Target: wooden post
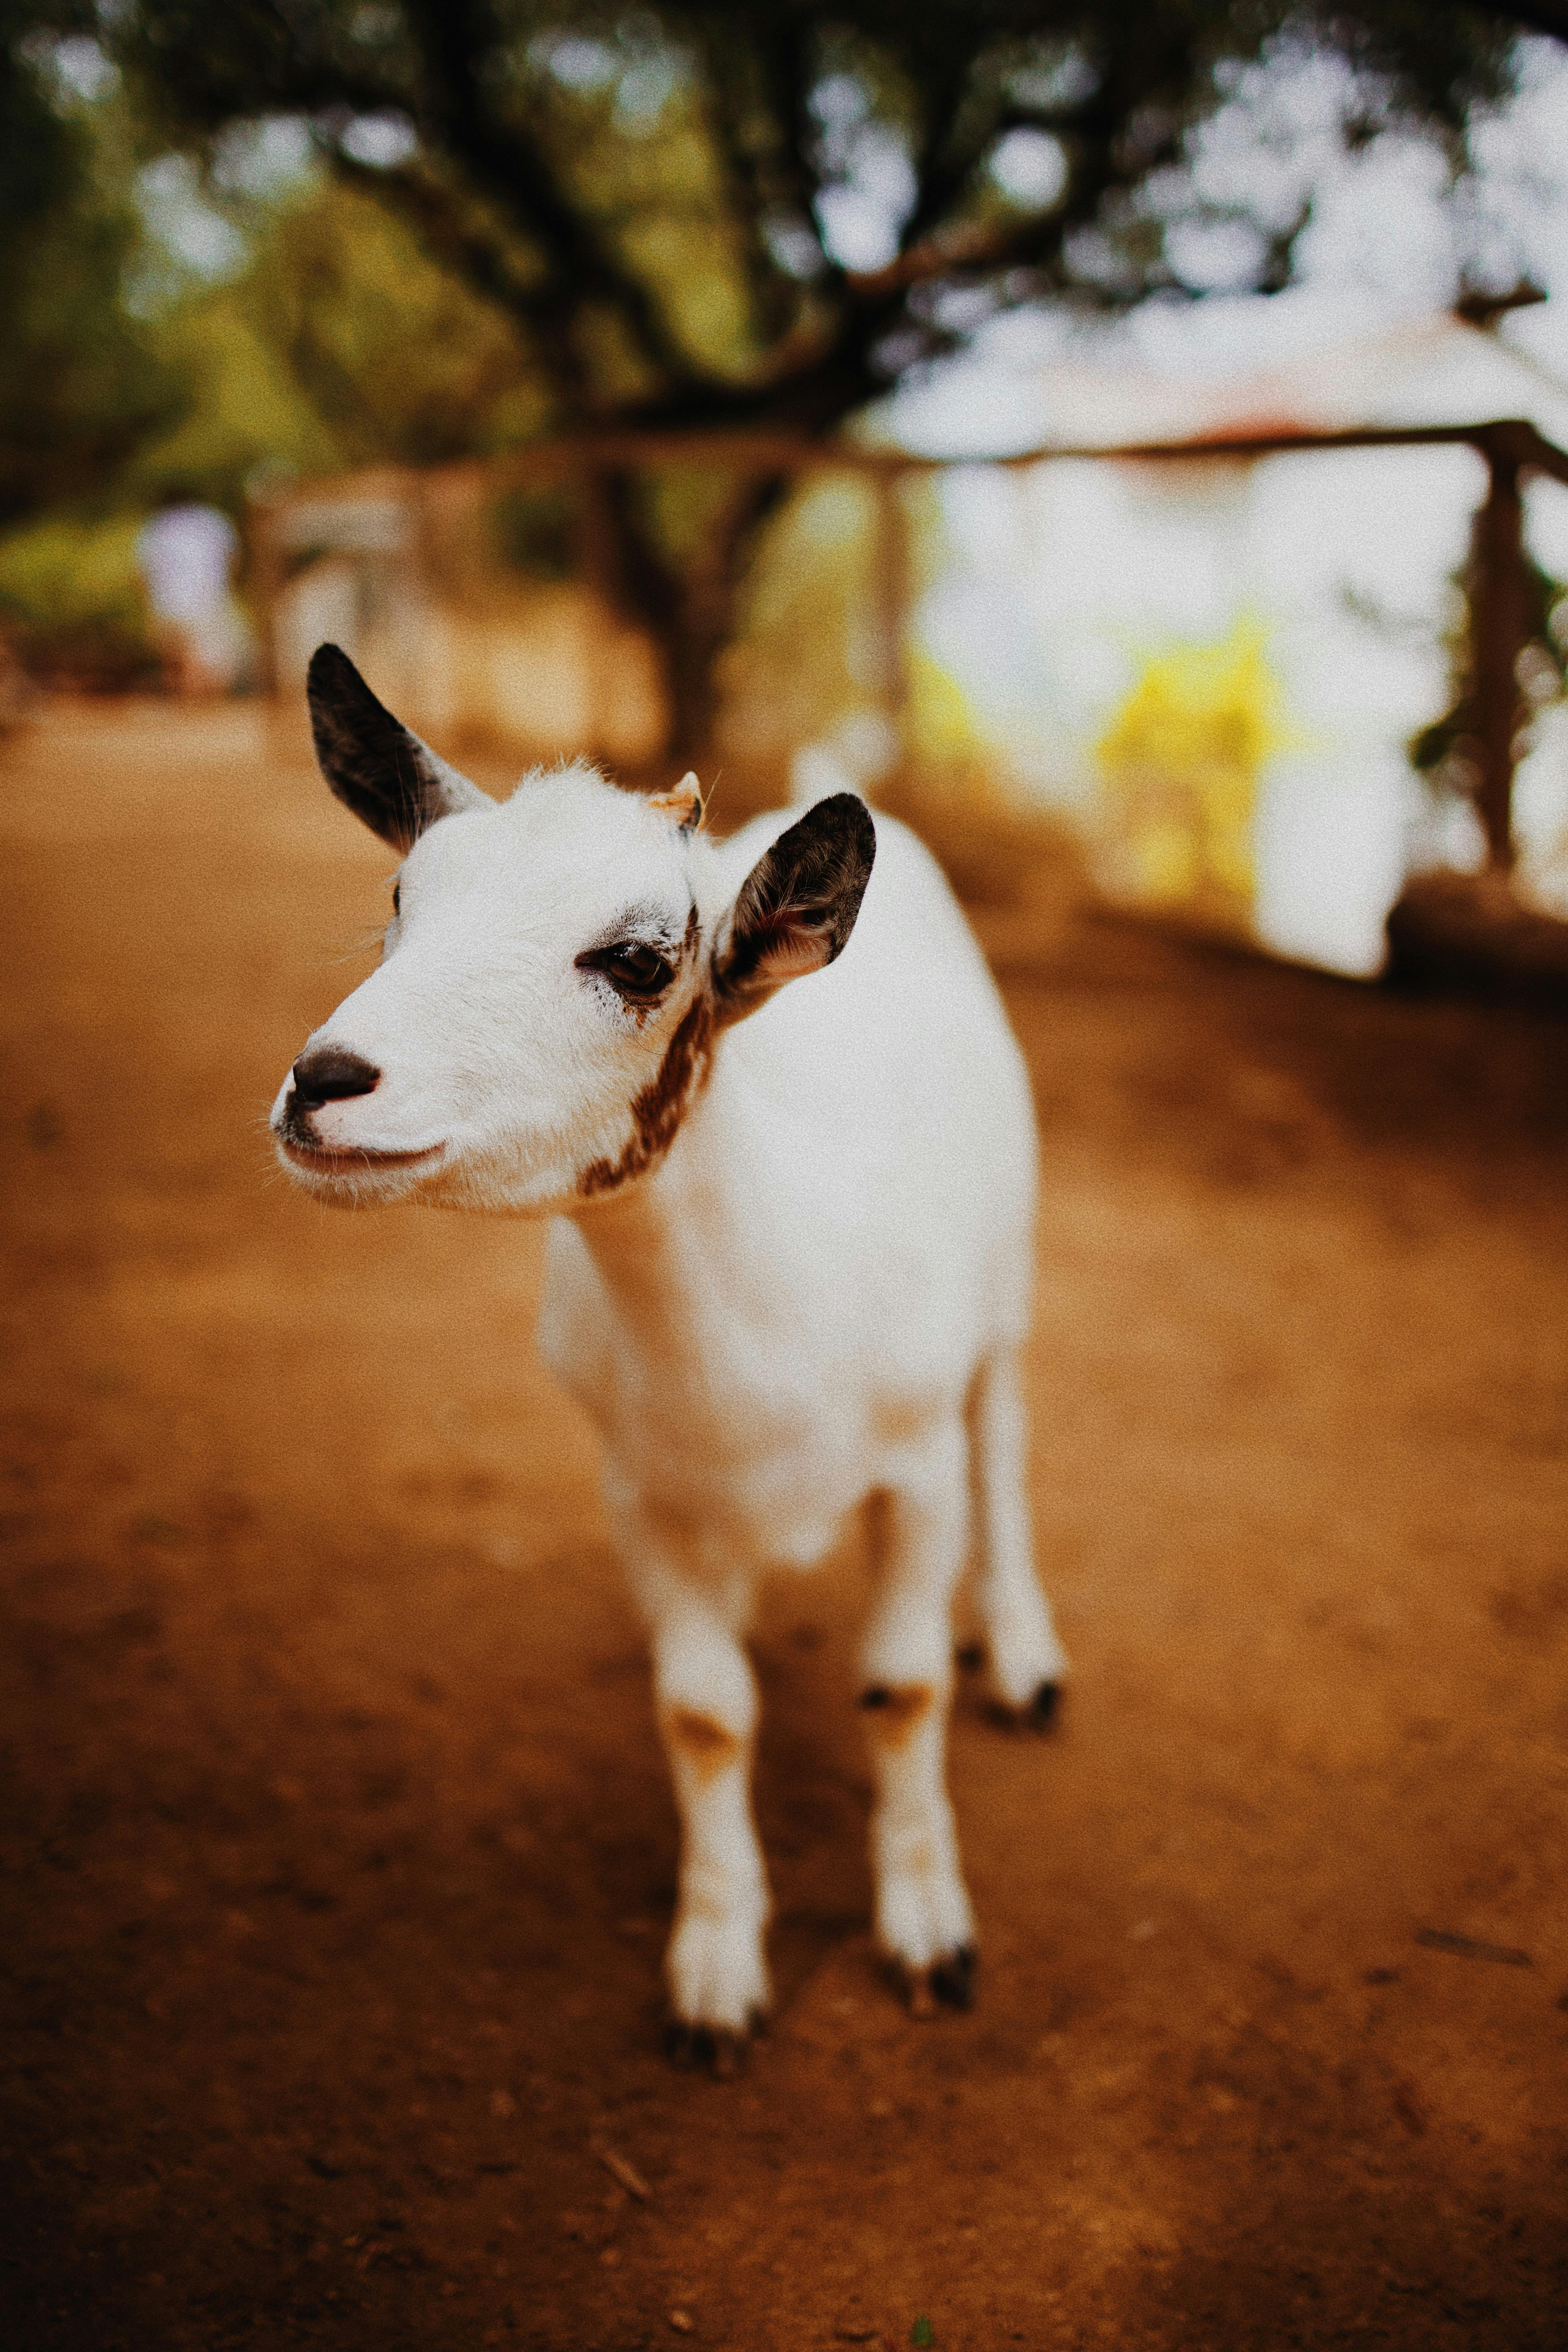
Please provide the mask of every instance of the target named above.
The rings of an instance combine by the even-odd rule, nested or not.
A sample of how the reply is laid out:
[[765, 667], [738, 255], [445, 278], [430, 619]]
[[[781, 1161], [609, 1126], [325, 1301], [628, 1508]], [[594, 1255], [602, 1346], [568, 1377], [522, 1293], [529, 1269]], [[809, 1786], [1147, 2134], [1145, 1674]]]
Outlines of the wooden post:
[[877, 509], [873, 592], [877, 612], [881, 694], [885, 710], [903, 746], [907, 715], [908, 680], [905, 638], [909, 589], [908, 519], [901, 494], [901, 478], [896, 474], [885, 474], [875, 484]]
[[1518, 458], [1489, 443], [1485, 448], [1489, 478], [1487, 497], [1476, 518], [1471, 604], [1471, 650], [1481, 770], [1476, 803], [1486, 835], [1489, 867], [1505, 875], [1512, 867], [1511, 804], [1516, 739], [1522, 716], [1516, 665], [1527, 634], [1522, 518]]
[[611, 487], [607, 468], [592, 466], [584, 468], [575, 479], [576, 506], [574, 555], [580, 581], [597, 593], [610, 610], [618, 611], [622, 605], [625, 585], [621, 573], [620, 551], [611, 504]]
[[247, 503], [245, 532], [249, 588], [257, 633], [256, 684], [258, 692], [274, 699], [279, 692], [277, 653], [278, 610], [286, 583], [287, 566], [279, 534], [279, 501], [263, 496], [253, 496]]

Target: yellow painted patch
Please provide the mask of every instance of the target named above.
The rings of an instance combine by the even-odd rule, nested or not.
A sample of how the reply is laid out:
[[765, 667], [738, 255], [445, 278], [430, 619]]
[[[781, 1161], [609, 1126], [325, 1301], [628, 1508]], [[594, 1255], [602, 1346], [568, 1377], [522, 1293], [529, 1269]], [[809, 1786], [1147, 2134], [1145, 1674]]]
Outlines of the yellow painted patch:
[[1189, 906], [1214, 918], [1245, 922], [1252, 900], [1252, 824], [1264, 765], [1289, 740], [1280, 724], [1281, 688], [1266, 658], [1261, 631], [1244, 621], [1216, 644], [1178, 644], [1150, 657], [1095, 750], [1105, 787], [1109, 835], [1104, 847], [1112, 886], [1147, 902]]

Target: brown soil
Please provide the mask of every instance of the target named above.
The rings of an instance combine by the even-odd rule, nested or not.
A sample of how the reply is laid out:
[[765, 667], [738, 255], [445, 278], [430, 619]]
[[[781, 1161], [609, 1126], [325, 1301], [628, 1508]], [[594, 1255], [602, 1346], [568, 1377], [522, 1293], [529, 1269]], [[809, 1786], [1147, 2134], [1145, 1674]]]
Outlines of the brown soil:
[[737, 2084], [671, 2074], [658, 2053], [658, 1965], [675, 1838], [637, 1635], [604, 1540], [590, 1437], [532, 1356], [540, 1235], [526, 1224], [317, 1213], [271, 1174], [263, 1113], [302, 1035], [363, 970], [388, 862], [253, 712], [61, 707], [0, 754], [6, 879], [6, 1628], [1, 1702], [7, 2087], [0, 2130], [1, 2335], [20, 2352], [314, 2345], [370, 2352], [931, 2341], [937, 2347], [1550, 2347], [1568, 2338], [1568, 1689], [1567, 1029], [1543, 1013], [1384, 995], [1088, 917], [1047, 868], [969, 854], [968, 877], [1034, 1068], [1046, 1133], [1033, 1454], [1042, 1559], [1078, 1673], [1058, 1735], [1012, 1738], [961, 1705], [951, 1773], [984, 1939], [973, 2014], [914, 2023], [881, 1980], [868, 1935], [867, 1791], [850, 1668], [860, 1565], [776, 1587], [756, 1648], [766, 1699], [757, 1798], [777, 1896], [775, 2028]]

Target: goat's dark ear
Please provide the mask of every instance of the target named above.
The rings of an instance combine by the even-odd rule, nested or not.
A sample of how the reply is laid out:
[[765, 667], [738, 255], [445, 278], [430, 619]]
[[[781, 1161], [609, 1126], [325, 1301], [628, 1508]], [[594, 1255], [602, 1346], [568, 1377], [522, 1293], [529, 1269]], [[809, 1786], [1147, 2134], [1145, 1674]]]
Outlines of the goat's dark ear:
[[868, 808], [856, 794], [837, 793], [816, 803], [776, 840], [746, 878], [716, 938], [713, 966], [717, 1016], [721, 1025], [735, 1022], [756, 1010], [785, 982], [827, 966], [840, 953], [853, 930], [875, 856], [875, 830]]
[[389, 712], [371, 692], [353, 663], [335, 644], [322, 644], [312, 656], [308, 671], [308, 698], [315, 749], [321, 769], [334, 795], [401, 854], [405, 854], [418, 835], [444, 815], [493, 806], [488, 796], [441, 759]]

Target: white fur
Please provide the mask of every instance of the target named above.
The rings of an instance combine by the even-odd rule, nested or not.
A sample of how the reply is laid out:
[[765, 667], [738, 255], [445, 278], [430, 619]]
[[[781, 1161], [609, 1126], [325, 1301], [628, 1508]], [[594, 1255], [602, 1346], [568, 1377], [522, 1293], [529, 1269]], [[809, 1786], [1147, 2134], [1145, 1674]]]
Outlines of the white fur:
[[[900, 1741], [895, 1716], [867, 1713], [879, 1787], [872, 1837], [880, 1941], [917, 1978], [973, 1938], [942, 1773], [952, 1596], [973, 1538], [997, 1695], [1017, 1706], [1066, 1669], [1031, 1564], [1016, 1354], [1029, 1318], [1037, 1142], [1027, 1078], [994, 984], [940, 870], [910, 832], [879, 817], [875, 866], [854, 932], [837, 963], [789, 984], [716, 1040], [711, 1070], [662, 1160], [634, 1181], [587, 1200], [576, 1189], [585, 1166], [617, 1160], [633, 1132], [630, 1102], [658, 1069], [745, 877], [796, 810], [760, 820], [721, 845], [581, 768], [525, 781], [507, 804], [470, 805], [432, 825], [408, 854], [383, 964], [310, 1041], [353, 1052], [382, 1072], [374, 1093], [322, 1105], [315, 1128], [332, 1150], [430, 1154], [411, 1167], [285, 1164], [320, 1197], [349, 1202], [405, 1199], [552, 1216], [539, 1342], [551, 1368], [599, 1426], [612, 1529], [651, 1638], [656, 1694], [683, 1823], [680, 1896], [667, 1970], [679, 2020], [738, 2034], [766, 2003], [766, 1884], [747, 1798], [757, 1694], [742, 1643], [757, 1580], [770, 1567], [814, 1567], [869, 1499], [880, 1583], [861, 1659], [868, 1685], [929, 1690], [931, 1703]], [[696, 902], [702, 948], [665, 1005], [640, 1018], [574, 959], [632, 914], [647, 936], [679, 941]]]

